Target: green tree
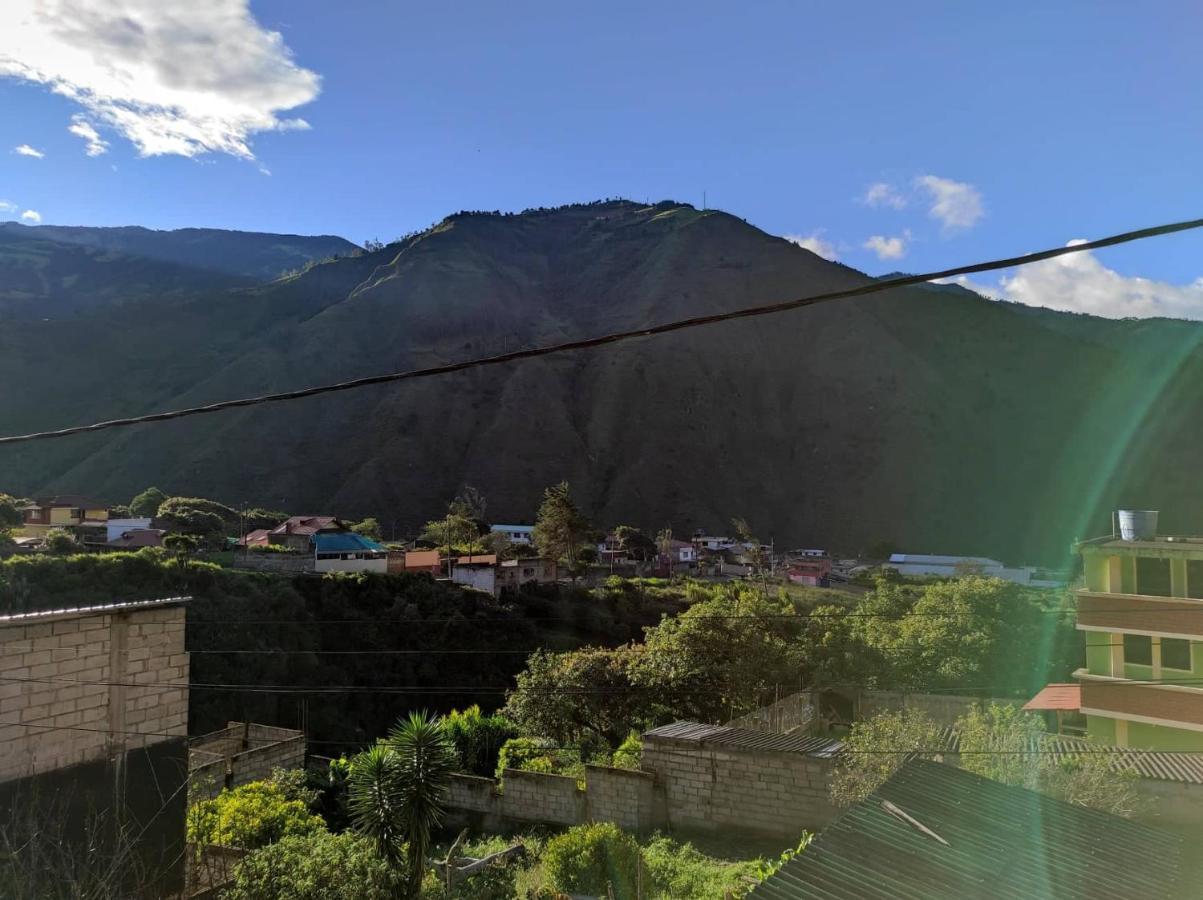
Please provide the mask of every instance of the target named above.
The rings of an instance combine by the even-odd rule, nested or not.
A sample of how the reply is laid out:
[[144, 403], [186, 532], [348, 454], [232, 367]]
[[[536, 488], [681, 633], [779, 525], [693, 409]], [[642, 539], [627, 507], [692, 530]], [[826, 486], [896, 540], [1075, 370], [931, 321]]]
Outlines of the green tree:
[[0, 494], [0, 544], [10, 542], [12, 531], [23, 524], [23, 517], [18, 500], [7, 494]]
[[849, 806], [864, 799], [886, 781], [909, 759], [917, 755], [927, 758], [937, 757], [941, 748], [941, 730], [932, 719], [919, 709], [883, 712], [868, 719], [854, 723], [846, 739], [833, 774], [830, 791], [833, 803], [838, 806]]
[[442, 725], [455, 749], [460, 769], [467, 773], [480, 776], [489, 776], [495, 771], [500, 750], [508, 740], [518, 736], [518, 729], [514, 722], [502, 715], [484, 715], [478, 705], [473, 705], [462, 711], [453, 710], [442, 719]]
[[140, 517], [153, 517], [157, 514], [161, 505], [168, 497], [165, 493], [156, 487], [149, 487], [132, 499], [129, 505], [129, 509], [132, 515]]
[[406, 862], [408, 895], [418, 896], [434, 831], [441, 823], [444, 813], [443, 802], [450, 776], [456, 769], [455, 751], [439, 720], [424, 713], [415, 712], [400, 720], [384, 741], [356, 756], [352, 762], [349, 784], [349, 810], [357, 829], [372, 841], [380, 855], [396, 869], [403, 858]]
[[289, 518], [287, 513], [255, 507], [245, 511], [242, 516], [242, 523], [247, 531], [262, 529], [272, 529]]
[[162, 542], [164, 547], [175, 554], [181, 559], [194, 553], [199, 549], [200, 541], [195, 535], [181, 533], [170, 533], [165, 535]]
[[653, 558], [656, 552], [656, 544], [639, 529], [629, 525], [620, 525], [615, 528], [614, 533], [623, 552], [631, 558], [641, 562], [645, 562]]
[[444, 551], [446, 555], [452, 556], [461, 551], [467, 552], [478, 542], [479, 532], [477, 525], [473, 520], [458, 513], [451, 512], [443, 518], [426, 523], [419, 537], [424, 542], [435, 545]]
[[634, 838], [612, 823], [598, 823], [573, 827], [548, 841], [542, 857], [544, 869], [554, 887], [563, 892], [591, 896], [636, 897], [638, 892], [639, 870], [643, 864], [641, 850]]
[[591, 528], [571, 497], [569, 486], [566, 481], [546, 489], [537, 515], [533, 538], [542, 555], [564, 562], [569, 573], [575, 578], [583, 571], [581, 552], [587, 541]]
[[47, 532], [44, 539], [47, 550], [53, 555], [66, 555], [80, 551], [80, 545], [72, 533], [64, 529], [55, 528]]
[[515, 689], [508, 693], [504, 714], [517, 723], [522, 733], [549, 739], [560, 744], [603, 743], [611, 746], [624, 738], [631, 728], [645, 723], [654, 716], [656, 708], [654, 692], [637, 689], [631, 679], [630, 668], [635, 651], [627, 649], [584, 648], [573, 652], [557, 653], [540, 650], [530, 656], [525, 670], [517, 676]]
[[382, 533], [380, 525], [376, 518], [369, 517], [352, 526], [352, 531], [363, 536], [376, 541], [382, 540]]
[[233, 883], [222, 892], [223, 900], [391, 900], [400, 890], [402, 881], [383, 859], [374, 853], [371, 843], [352, 833], [336, 834], [320, 831], [302, 836], [289, 836], [252, 852], [237, 865]]

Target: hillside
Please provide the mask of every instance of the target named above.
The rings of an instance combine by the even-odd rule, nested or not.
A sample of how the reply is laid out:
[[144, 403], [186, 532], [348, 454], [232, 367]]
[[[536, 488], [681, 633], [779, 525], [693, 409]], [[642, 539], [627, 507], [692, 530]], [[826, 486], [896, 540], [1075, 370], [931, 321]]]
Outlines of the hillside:
[[[1203, 490], [1189, 463], [1200, 437], [1198, 325], [1164, 320], [1113, 322], [1001, 304], [962, 291], [919, 288], [584, 352], [424, 381], [0, 451], [0, 470], [12, 492], [83, 491], [122, 501], [146, 485], [300, 512], [374, 516], [403, 534], [431, 516], [466, 482], [483, 490], [493, 519], [530, 519], [543, 486], [567, 477], [595, 522], [721, 529], [737, 514], [779, 545], [824, 545], [851, 551], [888, 539], [911, 551], [988, 553], [1016, 562], [1059, 562], [1073, 536], [1104, 530], [1109, 507], [1119, 502], [1161, 508], [1166, 528], [1197, 529]], [[8, 432], [45, 428], [458, 359], [864, 283], [868, 278], [722, 213], [682, 205], [612, 202], [509, 215], [460, 213], [422, 234], [362, 256], [326, 262], [283, 280], [164, 303], [147, 298], [50, 322], [16, 323], [0, 332], [0, 379], [24, 389], [0, 394], [0, 418]], [[100, 378], [94, 364], [109, 359], [122, 378]]]

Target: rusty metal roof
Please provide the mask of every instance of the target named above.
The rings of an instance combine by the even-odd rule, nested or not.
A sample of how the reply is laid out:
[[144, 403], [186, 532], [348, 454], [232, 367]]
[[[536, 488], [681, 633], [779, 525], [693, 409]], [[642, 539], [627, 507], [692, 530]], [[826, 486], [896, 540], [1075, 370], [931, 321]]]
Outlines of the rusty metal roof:
[[1128, 900], [1132, 898], [1189, 896], [1190, 891], [1181, 835], [1054, 799], [1023, 788], [1005, 785], [948, 765], [925, 760], [911, 760], [867, 799], [853, 806], [832, 823], [806, 849], [750, 893], [751, 900], [957, 900], [968, 898], [1046, 900]]
[[726, 726], [711, 725], [689, 721], [679, 721], [644, 732], [644, 737], [668, 739], [708, 746], [726, 746], [750, 750], [798, 753], [818, 757], [832, 757], [837, 755], [843, 744], [837, 740], [798, 733], [780, 734]]
[[1026, 710], [1063, 710], [1078, 711], [1081, 706], [1081, 689], [1079, 683], [1056, 683], [1047, 685], [1022, 707]]

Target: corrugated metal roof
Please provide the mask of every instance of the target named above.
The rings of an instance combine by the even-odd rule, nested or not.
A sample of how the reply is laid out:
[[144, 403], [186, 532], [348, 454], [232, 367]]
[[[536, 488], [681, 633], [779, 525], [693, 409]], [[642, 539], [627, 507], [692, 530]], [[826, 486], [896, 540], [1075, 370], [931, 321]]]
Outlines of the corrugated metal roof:
[[26, 612], [0, 615], [0, 625], [23, 625], [57, 617], [89, 616], [173, 606], [191, 601], [190, 595], [138, 601], [121, 601], [105, 604], [30, 611]]
[[354, 532], [317, 532], [311, 537], [317, 552], [384, 552], [386, 548], [375, 541]]
[[843, 745], [841, 741], [798, 733], [779, 734], [732, 727], [706, 724], [688, 721], [679, 721], [644, 732], [644, 737], [668, 739], [710, 746], [727, 746], [755, 750], [799, 753], [819, 757], [831, 757], [837, 755]]
[[1057, 683], [1047, 685], [1022, 707], [1026, 710], [1079, 710], [1081, 705], [1081, 696], [1080, 683]]
[[[1110, 770], [1118, 772], [1130, 771], [1141, 778], [1203, 785], [1203, 753], [1192, 753], [1111, 747], [1092, 742], [1086, 739], [1056, 735], [1038, 735], [1031, 746], [1032, 752], [1049, 753], [1067, 759], [1084, 752], [1107, 754], [1110, 760]], [[936, 741], [936, 749], [951, 755], [960, 753], [960, 735], [953, 726], [942, 728]]]
[[[799, 855], [750, 893], [755, 900], [960, 900], [964, 898], [1103, 900], [1184, 896], [1182, 838], [1176, 834], [1064, 802], [1025, 789], [1004, 785], [948, 765], [913, 759], [865, 800], [852, 807], [831, 824]], [[919, 829], [914, 821], [938, 835], [946, 844]], [[911, 820], [888, 810], [887, 802]]]

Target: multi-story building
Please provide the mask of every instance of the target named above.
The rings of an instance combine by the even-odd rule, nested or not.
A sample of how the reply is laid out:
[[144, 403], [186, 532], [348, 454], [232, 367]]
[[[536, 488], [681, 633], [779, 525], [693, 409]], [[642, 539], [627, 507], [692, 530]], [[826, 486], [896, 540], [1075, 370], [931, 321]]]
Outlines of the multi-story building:
[[1084, 567], [1084, 587], [1078, 591], [1077, 628], [1085, 633], [1087, 666], [1075, 673], [1081, 688], [1081, 711], [1087, 718], [1087, 734], [1097, 740], [1122, 747], [1203, 751], [1203, 538], [1170, 537], [1151, 534], [1130, 541], [1112, 535], [1078, 544]]
[[25, 537], [44, 537], [50, 530], [61, 529], [97, 528], [102, 536], [109, 516], [108, 507], [100, 502], [76, 495], [62, 495], [37, 499], [22, 508], [23, 520], [20, 532]]

